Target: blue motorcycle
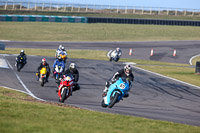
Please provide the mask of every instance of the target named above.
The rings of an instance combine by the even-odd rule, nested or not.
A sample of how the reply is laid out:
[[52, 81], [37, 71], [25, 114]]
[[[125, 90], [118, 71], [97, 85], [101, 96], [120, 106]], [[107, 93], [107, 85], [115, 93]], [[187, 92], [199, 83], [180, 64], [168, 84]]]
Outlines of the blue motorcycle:
[[130, 89], [129, 87], [129, 83], [128, 80], [127, 80], [124, 78], [120, 78], [113, 84], [111, 84], [109, 88], [106, 96], [104, 97], [103, 98], [101, 105], [103, 107], [107, 107], [112, 108], [115, 104], [115, 103], [119, 102]]

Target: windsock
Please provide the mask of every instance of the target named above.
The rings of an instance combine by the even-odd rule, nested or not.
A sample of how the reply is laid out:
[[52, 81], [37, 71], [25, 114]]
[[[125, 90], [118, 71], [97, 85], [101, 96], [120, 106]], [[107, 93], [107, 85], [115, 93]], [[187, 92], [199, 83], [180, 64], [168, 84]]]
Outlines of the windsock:
[[131, 57], [132, 53], [132, 48], [130, 48], [129, 54]]
[[153, 56], [153, 49], [151, 49], [150, 57], [151, 56]]
[[176, 49], [174, 49], [173, 56], [176, 56]]

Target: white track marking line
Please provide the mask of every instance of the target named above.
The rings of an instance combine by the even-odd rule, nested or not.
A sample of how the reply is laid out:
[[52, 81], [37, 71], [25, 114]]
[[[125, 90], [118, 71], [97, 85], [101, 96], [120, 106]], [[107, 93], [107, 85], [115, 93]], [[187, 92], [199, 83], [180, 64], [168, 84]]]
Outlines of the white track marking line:
[[34, 95], [26, 86], [22, 81], [18, 75], [13, 69], [13, 68], [9, 62], [10, 61], [6, 60], [9, 66], [13, 71], [19, 81], [24, 88], [28, 93], [29, 95], [36, 99], [43, 101], [46, 101], [44, 100], [39, 98]]
[[154, 74], [158, 76], [159, 76], [169, 79], [182, 83], [196, 88], [196, 89], [200, 90], [200, 87], [186, 82], [179, 80], [169, 77], [156, 73], [151, 71], [147, 70], [134, 66], [133, 65], [134, 68], [144, 71]]
[[192, 60], [197, 57], [200, 56], [200, 54], [199, 54], [197, 55], [196, 55], [192, 57], [191, 57], [189, 61], [190, 65], [192, 65]]

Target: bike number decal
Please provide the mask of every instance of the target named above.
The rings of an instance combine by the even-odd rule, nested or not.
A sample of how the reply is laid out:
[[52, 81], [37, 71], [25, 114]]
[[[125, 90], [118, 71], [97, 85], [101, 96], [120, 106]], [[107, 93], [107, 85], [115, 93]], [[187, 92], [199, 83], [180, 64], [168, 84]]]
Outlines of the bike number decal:
[[120, 84], [120, 88], [123, 89], [125, 89], [125, 84], [121, 83], [123, 84]]

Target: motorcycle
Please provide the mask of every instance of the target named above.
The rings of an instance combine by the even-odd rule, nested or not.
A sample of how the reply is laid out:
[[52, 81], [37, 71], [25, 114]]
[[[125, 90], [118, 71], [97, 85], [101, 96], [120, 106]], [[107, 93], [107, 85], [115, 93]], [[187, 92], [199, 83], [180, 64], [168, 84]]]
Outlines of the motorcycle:
[[[44, 66], [40, 71], [40, 76], [39, 80], [41, 84], [39, 84], [43, 87], [46, 82], [47, 72], [47, 70]], [[38, 73], [36, 73], [36, 76], [38, 76]]]
[[126, 93], [130, 90], [129, 86], [129, 82], [124, 78], [120, 78], [113, 84], [111, 84], [109, 88], [106, 96], [104, 96], [101, 104], [102, 107], [107, 107], [111, 108], [123, 98]]
[[118, 62], [119, 58], [120, 60], [120, 55], [116, 52], [114, 50], [110, 50], [107, 54], [107, 56], [110, 60], [110, 61], [114, 60], [112, 61]]
[[59, 102], [65, 103], [64, 102], [72, 93], [73, 86], [74, 80], [72, 76], [70, 75], [66, 75], [60, 82], [58, 93], [59, 98]]
[[20, 72], [20, 71], [23, 67], [25, 65], [24, 60], [24, 58], [22, 57], [17, 57], [16, 59], [16, 63], [17, 71]]
[[56, 57], [61, 56], [62, 60], [66, 63], [67, 57], [67, 52], [65, 51], [56, 51], [55, 58], [58, 58]]

